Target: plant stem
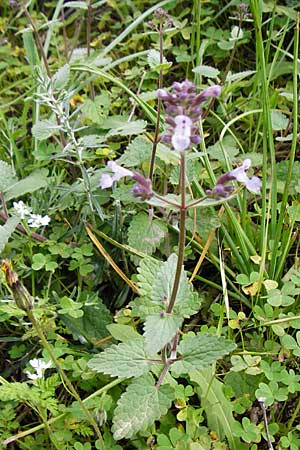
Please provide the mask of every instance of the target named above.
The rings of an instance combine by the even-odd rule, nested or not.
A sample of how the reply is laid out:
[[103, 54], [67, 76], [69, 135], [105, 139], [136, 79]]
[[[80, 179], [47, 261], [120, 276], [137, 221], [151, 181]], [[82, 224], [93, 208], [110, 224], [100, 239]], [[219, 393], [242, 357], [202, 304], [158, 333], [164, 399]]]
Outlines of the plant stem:
[[[152, 182], [153, 178], [154, 170], [156, 153], [158, 142], [159, 129], [161, 110], [161, 105], [162, 103], [160, 98], [158, 98], [157, 109], [157, 113], [155, 129], [151, 158], [149, 172], [149, 178]], [[162, 66], [163, 62], [163, 21], [161, 18], [159, 28], [159, 43], [160, 63]], [[162, 90], [163, 84], [163, 71], [161, 70], [159, 71], [158, 88]]]
[[63, 381], [68, 388], [70, 392], [76, 400], [80, 405], [86, 417], [94, 429], [100, 442], [101, 450], [105, 450], [104, 442], [102, 436], [101, 432], [98, 426], [96, 421], [90, 412], [81, 399], [79, 395], [66, 374], [60, 365], [52, 350], [51, 346], [48, 342], [46, 337], [39, 323], [34, 314], [32, 310], [27, 310], [27, 314], [29, 319], [31, 323], [41, 341], [43, 346], [49, 354], [51, 360], [61, 377]]
[[181, 154], [180, 181], [181, 200], [180, 215], [180, 226], [178, 248], [178, 258], [173, 287], [167, 310], [167, 313], [171, 313], [173, 309], [177, 296], [184, 259], [185, 241], [186, 232], [185, 228], [186, 216], [186, 181], [185, 158], [185, 154], [183, 151]]

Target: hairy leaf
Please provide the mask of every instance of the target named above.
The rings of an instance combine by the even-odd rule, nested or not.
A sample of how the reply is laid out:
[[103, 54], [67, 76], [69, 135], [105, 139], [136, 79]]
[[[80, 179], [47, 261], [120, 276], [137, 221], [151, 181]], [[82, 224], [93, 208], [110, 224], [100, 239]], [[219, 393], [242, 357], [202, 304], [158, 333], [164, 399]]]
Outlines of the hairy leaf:
[[144, 431], [163, 415], [165, 415], [170, 407], [171, 403], [174, 398], [174, 390], [168, 385], [163, 385], [158, 390], [155, 386], [154, 377], [150, 374], [146, 374], [134, 380], [128, 387], [126, 391], [121, 397], [118, 402], [113, 420], [113, 425], [112, 430], [114, 433], [114, 438], [117, 440], [124, 438], [130, 438], [139, 431]]
[[8, 219], [4, 225], [0, 226], [0, 253], [2, 252], [10, 237], [16, 228], [20, 220], [18, 216], [13, 216]]
[[107, 133], [107, 137], [116, 136], [125, 136], [139, 134], [145, 131], [146, 125], [147, 127], [147, 122], [143, 120], [134, 120], [136, 121], [125, 122], [121, 125], [115, 128], [113, 128]]
[[54, 88], [59, 90], [62, 89], [68, 84], [70, 76], [70, 68], [69, 64], [65, 64], [65, 65], [58, 69], [58, 71], [54, 74], [53, 78]]
[[154, 354], [160, 351], [175, 335], [178, 330], [181, 326], [183, 321], [182, 317], [175, 316], [171, 314], [165, 314], [158, 314], [152, 315], [147, 317], [144, 326], [145, 346], [146, 352], [150, 354]]
[[77, 318], [71, 317], [68, 315], [62, 315], [60, 318], [66, 325], [77, 339], [78, 339], [83, 343], [89, 342], [95, 344], [95, 343], [108, 335], [107, 329], [107, 325], [112, 323], [113, 318], [109, 311], [99, 298], [97, 298], [97, 304], [85, 304], [82, 308], [83, 316]]
[[112, 335], [114, 339], [119, 340], [117, 341], [125, 342], [137, 339], [143, 339], [141, 335], [139, 334], [133, 326], [116, 323], [111, 323], [106, 327], [111, 335]]
[[[155, 219], [151, 220], [147, 214], [142, 212], [133, 217], [128, 230], [128, 244], [132, 247], [146, 254], [151, 255], [156, 249], [160, 244], [164, 237], [167, 231], [167, 227], [164, 223], [160, 221]], [[135, 262], [137, 257], [134, 257]]]
[[94, 123], [101, 126], [104, 122], [108, 116], [109, 112], [110, 104], [110, 98], [107, 92], [103, 92], [102, 94], [96, 96], [94, 100], [86, 99], [84, 103], [83, 110], [85, 117]]
[[147, 359], [144, 348], [144, 341], [139, 339], [112, 346], [95, 356], [89, 361], [88, 366], [96, 371], [111, 375], [111, 376], [126, 377], [130, 377], [134, 376], [137, 377], [149, 371], [150, 369], [150, 363]]
[[54, 121], [50, 119], [47, 119], [36, 122], [35, 124], [32, 128], [32, 134], [36, 139], [41, 141], [49, 138], [52, 134], [57, 132], [61, 127]]
[[138, 271], [137, 280], [138, 280], [137, 285], [141, 296], [146, 296], [150, 298], [152, 295], [153, 285], [156, 278], [157, 273], [160, 268], [162, 263], [160, 261], [148, 258], [143, 258], [140, 263], [140, 265], [137, 270]]
[[29, 192], [33, 192], [39, 189], [43, 188], [47, 186], [47, 179], [48, 169], [41, 169], [35, 171], [25, 178], [8, 187], [5, 191], [5, 200], [7, 201], [13, 198], [19, 197]]
[[17, 182], [17, 177], [16, 177], [12, 168], [8, 163], [2, 160], [0, 160], [0, 191], [3, 192], [7, 189], [13, 184]]
[[140, 167], [142, 163], [150, 160], [152, 149], [152, 144], [146, 137], [142, 136], [137, 136], [128, 146], [126, 150], [118, 160], [118, 163], [130, 168], [135, 167]]
[[230, 341], [226, 340], [222, 337], [211, 334], [201, 333], [193, 336], [191, 334], [181, 341], [178, 347], [178, 352], [182, 357], [171, 366], [172, 373], [180, 374], [187, 373], [194, 369], [202, 369], [211, 365], [218, 359], [231, 352], [236, 348], [236, 344]]

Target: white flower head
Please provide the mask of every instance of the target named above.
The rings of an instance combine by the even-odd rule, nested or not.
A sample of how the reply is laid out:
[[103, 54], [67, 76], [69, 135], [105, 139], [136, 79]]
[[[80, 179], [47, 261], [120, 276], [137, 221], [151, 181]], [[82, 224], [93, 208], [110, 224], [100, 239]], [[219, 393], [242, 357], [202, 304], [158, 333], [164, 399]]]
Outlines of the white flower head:
[[20, 202], [13, 202], [13, 206], [16, 214], [22, 219], [25, 219], [25, 217], [30, 215], [32, 210], [30, 207], [23, 203], [25, 202], [21, 201], [18, 201]]
[[172, 144], [174, 149], [179, 151], [183, 151], [189, 148], [191, 141], [191, 129], [193, 125], [192, 120], [188, 116], [182, 115], [177, 115], [174, 119], [175, 125], [174, 130], [172, 136]]
[[28, 219], [28, 223], [29, 227], [36, 228], [40, 227], [41, 226], [46, 226], [50, 223], [51, 219], [48, 215], [42, 216], [38, 214], [30, 214], [30, 218]]
[[52, 363], [50, 361], [48, 362], [41, 360], [35, 358], [35, 359], [30, 360], [29, 363], [35, 371], [37, 373], [32, 373], [28, 371], [26, 371], [27, 377], [33, 380], [39, 379], [43, 377], [44, 371], [50, 367], [51, 367]]
[[100, 181], [100, 185], [101, 189], [103, 189], [111, 187], [115, 181], [119, 181], [122, 177], [127, 177], [125, 176], [131, 177], [135, 174], [131, 171], [122, 167], [115, 162], [114, 161], [110, 161], [106, 164], [113, 173], [113, 175], [107, 174], [109, 173], [104, 173], [101, 177]]

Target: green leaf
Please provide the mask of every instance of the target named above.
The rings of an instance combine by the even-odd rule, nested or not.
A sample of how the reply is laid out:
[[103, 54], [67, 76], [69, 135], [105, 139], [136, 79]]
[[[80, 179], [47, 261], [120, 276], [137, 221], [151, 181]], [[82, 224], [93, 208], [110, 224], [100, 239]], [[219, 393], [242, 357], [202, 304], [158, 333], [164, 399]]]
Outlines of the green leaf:
[[120, 158], [116, 161], [120, 164], [125, 166], [129, 168], [136, 167], [140, 167], [144, 162], [148, 162], [150, 160], [152, 149], [152, 144], [146, 137], [142, 136], [137, 136], [127, 147], [127, 148]]
[[1, 401], [13, 401], [15, 400], [21, 402], [33, 401], [39, 404], [40, 395], [39, 391], [32, 388], [26, 383], [16, 382], [12, 382], [10, 383], [6, 383], [0, 386], [0, 395]]
[[[146, 254], [151, 255], [156, 249], [160, 244], [164, 238], [167, 231], [167, 227], [165, 223], [157, 219], [151, 220], [147, 214], [143, 212], [141, 212], [134, 216], [128, 229], [128, 244], [132, 247]], [[136, 261], [136, 257], [132, 257]]]
[[68, 84], [70, 76], [70, 68], [69, 64], [65, 64], [65, 65], [58, 69], [58, 70], [54, 75], [52, 79], [53, 81], [53, 87], [56, 89], [60, 90], [62, 89]]
[[137, 277], [137, 285], [141, 296], [146, 296], [150, 298], [152, 295], [153, 285], [156, 279], [156, 275], [162, 264], [160, 261], [148, 258], [142, 258], [140, 264], [140, 265], [137, 269], [138, 272]]
[[285, 130], [287, 127], [289, 123], [289, 118], [279, 111], [275, 110], [272, 110], [271, 114], [272, 128], [275, 131]]
[[44, 267], [48, 259], [44, 254], [38, 253], [36, 254], [34, 254], [32, 260], [32, 269], [37, 271]]
[[85, 100], [82, 110], [84, 113], [86, 118], [92, 122], [101, 126], [107, 118], [109, 113], [110, 105], [110, 98], [107, 92], [104, 92], [97, 96], [96, 96], [94, 100], [88, 99]]
[[11, 185], [6, 189], [4, 190], [5, 196], [5, 200], [7, 201], [13, 198], [19, 197], [29, 192], [33, 192], [39, 189], [46, 187], [48, 183], [47, 177], [48, 171], [47, 169], [41, 169], [35, 171], [25, 178]]
[[88, 364], [89, 367], [95, 370], [112, 376], [125, 377], [137, 377], [149, 371], [150, 369], [150, 363], [147, 359], [144, 348], [144, 340], [138, 339], [129, 342], [113, 345], [91, 359]]
[[220, 73], [221, 72], [217, 69], [213, 67], [206, 65], [200, 65], [191, 70], [196, 74], [210, 78], [216, 78]]
[[208, 425], [211, 430], [216, 431], [218, 436], [222, 439], [225, 434], [231, 450], [238, 450], [240, 442], [233, 434], [233, 427], [235, 423], [232, 413], [233, 409], [232, 405], [223, 393], [223, 384], [214, 377], [211, 369], [206, 369], [189, 372], [189, 376], [191, 380], [199, 385], [201, 389], [201, 405], [204, 409], [206, 414]]
[[108, 132], [106, 136], [107, 138], [113, 136], [126, 136], [131, 135], [140, 134], [144, 132], [147, 125], [147, 122], [143, 120], [134, 120], [136, 121], [125, 122], [121, 125], [115, 128], [113, 128]]
[[177, 374], [189, 373], [189, 371], [196, 369], [202, 369], [211, 365], [216, 362], [216, 360], [231, 352], [236, 348], [236, 344], [230, 341], [225, 340], [223, 337], [214, 335], [213, 334], [199, 333], [200, 334], [186, 336], [180, 343], [178, 347], [178, 352], [181, 356], [181, 359], [177, 360], [171, 367], [171, 371]]
[[215, 144], [211, 146], [209, 146], [207, 150], [211, 158], [220, 161], [220, 163], [224, 165], [225, 166], [226, 161], [232, 162], [239, 152], [239, 149], [235, 140], [232, 136], [228, 135], [223, 138], [222, 143], [218, 142]]
[[164, 56], [161, 64], [160, 61], [160, 53], [159, 51], [154, 49], [150, 49], [148, 52], [147, 57], [147, 61], [151, 69], [158, 71], [167, 69], [172, 66], [172, 63], [167, 61], [167, 60]]
[[36, 66], [38, 63], [38, 53], [37, 51], [35, 42], [32, 31], [25, 31], [22, 36], [23, 38], [23, 42], [26, 54], [28, 61], [31, 66]]
[[162, 314], [158, 314], [152, 315], [147, 317], [144, 326], [145, 346], [146, 352], [150, 354], [154, 354], [160, 351], [166, 344], [170, 342], [177, 332], [181, 326], [183, 321], [182, 317], [175, 316], [171, 314], [164, 313]]
[[256, 71], [254, 70], [248, 70], [244, 71], [236, 73], [228, 73], [226, 79], [227, 82], [232, 83], [236, 81], [239, 81], [246, 77], [250, 76], [256, 73]]
[[0, 160], [0, 191], [3, 192], [7, 189], [13, 184], [17, 182], [17, 177], [16, 177], [12, 168], [7, 162]]
[[[63, 314], [60, 318], [62, 321], [74, 335], [76, 339], [79, 339], [83, 343], [92, 343], [94, 344], [108, 335], [106, 326], [112, 322], [112, 315], [103, 303], [100, 298], [96, 297], [96, 304], [84, 305], [82, 309], [84, 313], [82, 317], [74, 318]], [[86, 303], [91, 302], [91, 301], [88, 297]]]
[[134, 380], [128, 387], [125, 392], [121, 397], [118, 402], [113, 420], [112, 430], [114, 433], [114, 437], [117, 441], [123, 438], [130, 438], [139, 431], [144, 431], [162, 416], [166, 414], [171, 405], [171, 403], [174, 398], [174, 390], [168, 385], [162, 385], [159, 390], [155, 386], [155, 380], [151, 374], [147, 374]]
[[9, 218], [8, 219], [4, 225], [0, 226], [0, 253], [2, 252], [10, 237], [15, 230], [20, 220], [18, 216], [13, 216]]
[[87, 10], [88, 8], [88, 6], [86, 2], [82, 1], [69, 1], [64, 4], [64, 6], [65, 8], [70, 7], [68, 8], [82, 9]]
[[41, 141], [47, 139], [54, 133], [58, 131], [61, 127], [54, 121], [50, 119], [44, 119], [46, 120], [37, 121], [33, 127], [32, 128], [32, 134], [36, 139]]
[[106, 326], [109, 332], [113, 337], [115, 339], [122, 342], [125, 342], [138, 339], [143, 339], [141, 335], [131, 326], [117, 323], [113, 323]]

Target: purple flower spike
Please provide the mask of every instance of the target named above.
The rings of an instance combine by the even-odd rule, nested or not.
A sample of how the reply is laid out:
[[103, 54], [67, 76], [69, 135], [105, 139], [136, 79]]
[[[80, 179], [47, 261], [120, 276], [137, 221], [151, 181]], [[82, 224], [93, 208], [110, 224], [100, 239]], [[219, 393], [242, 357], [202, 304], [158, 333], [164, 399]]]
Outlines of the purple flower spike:
[[251, 159], [245, 159], [242, 165], [222, 175], [217, 181], [215, 187], [211, 190], [206, 191], [209, 197], [220, 199], [218, 198], [226, 198], [234, 188], [231, 186], [225, 186], [230, 180], [235, 180], [244, 184], [247, 189], [251, 192], [255, 194], [259, 194], [261, 189], [262, 183], [260, 179], [256, 176], [249, 178], [246, 172], [251, 166]]
[[200, 142], [200, 138], [198, 134], [198, 128], [194, 125], [199, 119], [202, 112], [201, 105], [206, 98], [219, 96], [221, 92], [221, 87], [217, 85], [210, 87], [199, 94], [196, 93], [196, 86], [188, 80], [181, 83], [177, 82], [173, 83], [172, 88], [172, 94], [163, 89], [158, 89], [157, 94], [160, 99], [164, 102], [166, 114], [166, 123], [170, 124], [169, 133], [161, 136], [161, 140], [165, 142], [171, 142], [174, 150], [181, 151], [188, 150], [192, 143], [196, 144]]

